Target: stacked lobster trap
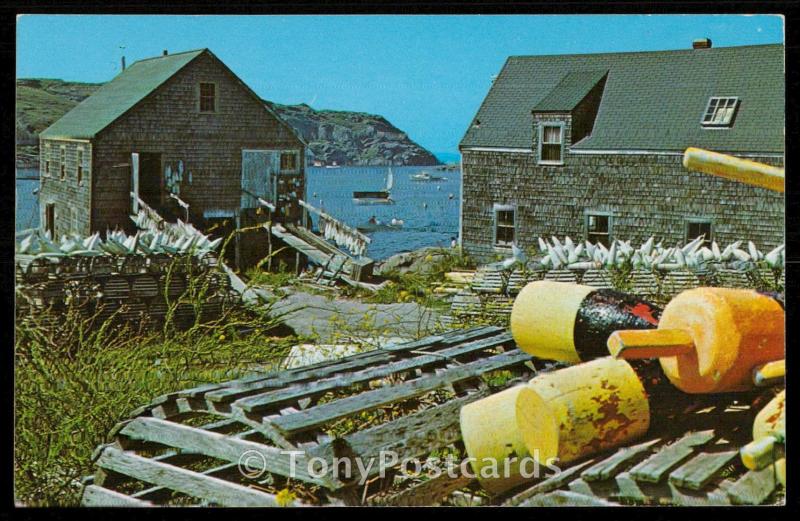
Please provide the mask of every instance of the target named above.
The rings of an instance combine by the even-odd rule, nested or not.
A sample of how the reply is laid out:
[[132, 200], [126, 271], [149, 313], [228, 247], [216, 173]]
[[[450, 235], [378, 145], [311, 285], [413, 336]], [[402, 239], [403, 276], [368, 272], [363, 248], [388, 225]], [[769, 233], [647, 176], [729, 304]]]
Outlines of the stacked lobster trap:
[[[240, 298], [231, 288], [228, 277], [218, 268], [218, 257], [211, 251], [199, 256], [188, 254], [149, 254], [47, 257], [37, 257], [17, 254], [15, 258], [16, 306], [17, 319], [23, 322], [35, 321], [38, 326], [56, 325], [69, 310], [76, 310], [85, 318], [92, 317], [99, 324], [113, 317], [120, 322], [140, 322], [157, 327], [168, 317], [178, 329], [190, 327], [196, 319], [205, 320], [221, 316], [224, 307], [235, 304]], [[182, 297], [189, 295], [202, 296], [199, 309], [190, 300]]]
[[681, 292], [692, 288], [707, 287], [751, 288], [766, 291], [783, 291], [785, 284], [785, 271], [781, 263], [771, 265], [762, 259], [758, 261], [719, 262], [712, 260], [691, 266], [684, 265], [666, 268], [618, 265], [609, 266], [599, 264], [588, 267], [584, 265], [572, 267], [562, 266], [557, 269], [547, 268], [538, 263], [528, 263], [524, 266], [505, 270], [498, 265], [488, 265], [480, 267], [465, 285], [452, 297], [450, 313], [442, 320], [446, 324], [456, 324], [465, 319], [481, 321], [498, 325], [507, 325], [514, 298], [529, 282], [541, 280], [581, 284], [601, 289], [617, 289], [659, 302], [665, 302]]

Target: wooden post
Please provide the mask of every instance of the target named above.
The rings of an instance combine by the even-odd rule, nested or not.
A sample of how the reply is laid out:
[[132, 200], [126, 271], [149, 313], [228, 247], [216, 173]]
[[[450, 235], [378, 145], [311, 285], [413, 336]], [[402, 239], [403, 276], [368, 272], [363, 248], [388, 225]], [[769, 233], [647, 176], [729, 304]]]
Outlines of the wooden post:
[[131, 156], [132, 184], [132, 193], [133, 191], [132, 203], [133, 213], [137, 215], [139, 208], [138, 200], [139, 198], [139, 153], [132, 153]]
[[241, 257], [240, 248], [240, 235], [239, 230], [241, 226], [241, 209], [236, 211], [235, 220], [235, 262], [236, 270], [239, 271], [241, 270], [240, 261]]

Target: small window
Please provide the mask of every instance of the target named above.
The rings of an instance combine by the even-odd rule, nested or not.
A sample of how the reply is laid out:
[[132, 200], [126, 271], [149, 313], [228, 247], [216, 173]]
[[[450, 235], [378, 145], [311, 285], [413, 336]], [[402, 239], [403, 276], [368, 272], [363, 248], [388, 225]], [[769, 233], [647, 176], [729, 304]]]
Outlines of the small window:
[[45, 177], [50, 177], [51, 173], [50, 167], [51, 159], [51, 148], [50, 144], [46, 144], [45, 147], [44, 157], [45, 161], [45, 166], [44, 173]]
[[542, 124], [540, 128], [540, 153], [539, 164], [562, 164], [563, 160], [563, 124]]
[[84, 149], [77, 149], [77, 181], [78, 185], [83, 185], [84, 163]]
[[200, 112], [216, 112], [216, 85], [213, 83], [200, 83], [199, 88], [199, 102]]
[[702, 246], [710, 246], [713, 239], [712, 234], [712, 221], [705, 219], [691, 219], [687, 221], [686, 232], [686, 241], [689, 242], [703, 235], [704, 235], [704, 240]]
[[280, 157], [280, 167], [281, 171], [294, 171], [296, 168], [296, 155], [293, 153], [282, 153]]
[[702, 125], [710, 127], [724, 127], [732, 125], [739, 100], [735, 97], [711, 97], [709, 101], [702, 120]]
[[595, 244], [600, 243], [607, 247], [610, 247], [611, 239], [611, 223], [612, 217], [607, 214], [586, 214], [586, 237], [588, 241]]
[[60, 146], [60, 177], [63, 181], [66, 177], [66, 150], [65, 146]]
[[515, 211], [513, 207], [503, 206], [495, 206], [495, 245], [506, 247], [511, 246], [515, 239]]

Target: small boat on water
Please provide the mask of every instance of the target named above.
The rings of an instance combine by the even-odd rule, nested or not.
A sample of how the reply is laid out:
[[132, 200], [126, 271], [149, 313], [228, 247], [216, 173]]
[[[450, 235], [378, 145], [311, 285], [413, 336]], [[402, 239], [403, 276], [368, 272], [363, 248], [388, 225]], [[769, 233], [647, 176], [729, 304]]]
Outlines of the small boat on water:
[[333, 162], [329, 165], [326, 165], [325, 168], [329, 169], [340, 168], [340, 165], [335, 161], [331, 161]]
[[367, 204], [394, 204], [394, 200], [391, 199], [390, 193], [393, 186], [393, 174], [390, 168], [387, 177], [387, 185], [383, 190], [373, 191], [353, 191], [353, 202], [360, 205]]
[[373, 217], [366, 224], [357, 226], [357, 231], [364, 233], [369, 233], [377, 231], [386, 231], [399, 230], [403, 228], [404, 224], [403, 220], [393, 218], [389, 223], [377, 220]]
[[441, 181], [446, 180], [446, 178], [439, 176], [432, 175], [425, 171], [423, 171], [416, 174], [411, 175], [410, 178], [413, 181], [419, 181], [423, 182], [430, 181]]

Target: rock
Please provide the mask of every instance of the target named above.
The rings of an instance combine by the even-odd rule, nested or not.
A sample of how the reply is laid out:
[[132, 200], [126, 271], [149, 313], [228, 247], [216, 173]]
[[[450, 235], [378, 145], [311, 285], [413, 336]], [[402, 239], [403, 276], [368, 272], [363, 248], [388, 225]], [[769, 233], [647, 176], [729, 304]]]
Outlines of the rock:
[[447, 250], [437, 247], [428, 247], [413, 251], [397, 254], [386, 259], [375, 269], [375, 273], [379, 275], [392, 272], [405, 273], [417, 273], [421, 274], [430, 273], [435, 265], [443, 260], [447, 257]]
[[[295, 105], [283, 105], [264, 100], [265, 104], [299, 133], [306, 142], [315, 159], [330, 164], [334, 161], [340, 165], [403, 165], [426, 166], [439, 164], [437, 158], [430, 152], [408, 138], [406, 133], [398, 129], [381, 116], [355, 112], [323, 110], [316, 110], [305, 104]], [[18, 167], [38, 168], [38, 133], [45, 129], [102, 85], [71, 82], [53, 79], [18, 79], [17, 84], [16, 118], [17, 122]], [[22, 149], [23, 144], [30, 149]]]

